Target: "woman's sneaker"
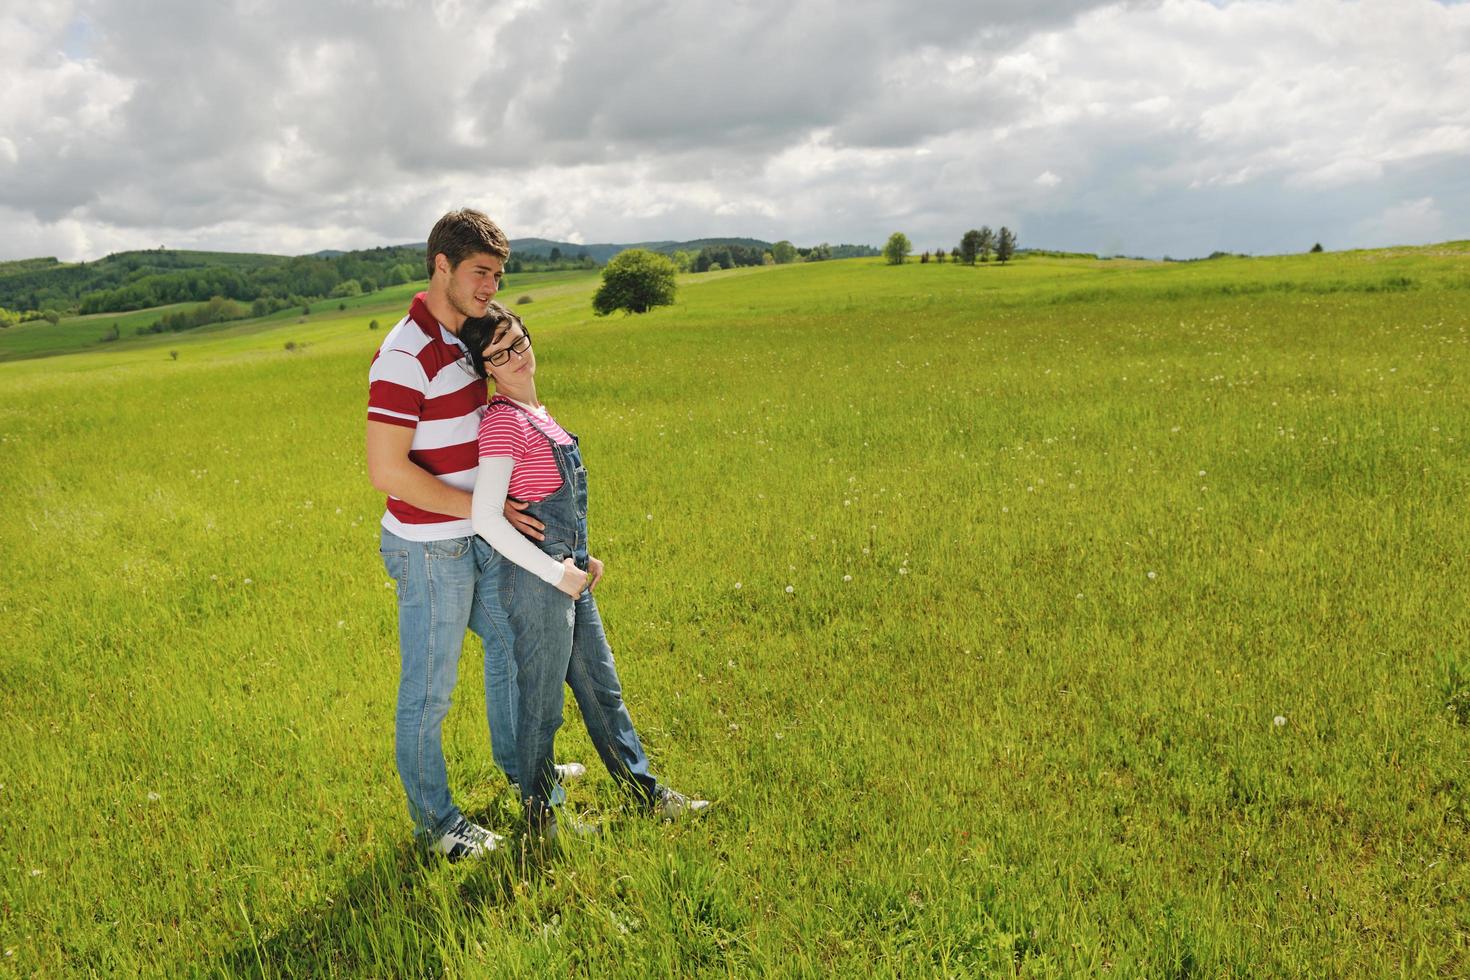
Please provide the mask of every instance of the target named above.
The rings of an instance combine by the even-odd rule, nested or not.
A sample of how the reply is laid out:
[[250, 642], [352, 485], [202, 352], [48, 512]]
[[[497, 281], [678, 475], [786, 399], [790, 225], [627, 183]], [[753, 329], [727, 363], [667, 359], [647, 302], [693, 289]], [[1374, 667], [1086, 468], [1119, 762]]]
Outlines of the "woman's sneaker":
[[692, 799], [664, 786], [653, 805], [653, 814], [665, 820], [674, 820], [686, 815], [698, 813], [709, 807], [711, 802], [701, 799]]
[[579, 762], [569, 762], [555, 765], [555, 770], [558, 781], [564, 782], [584, 777], [587, 771], [585, 765]]
[[468, 857], [481, 858], [497, 848], [504, 837], [474, 823], [461, 816], [451, 828], [432, 845], [431, 851], [443, 854], [449, 861], [456, 861]]

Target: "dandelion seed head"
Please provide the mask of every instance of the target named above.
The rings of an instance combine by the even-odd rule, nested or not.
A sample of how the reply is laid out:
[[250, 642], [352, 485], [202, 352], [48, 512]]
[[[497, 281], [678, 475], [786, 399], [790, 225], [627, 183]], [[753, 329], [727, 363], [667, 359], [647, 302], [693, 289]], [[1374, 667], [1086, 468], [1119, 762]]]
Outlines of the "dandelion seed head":
[[650, 513], [646, 514], [646, 520], [647, 520], [651, 521], [653, 518], [653, 514]]
[[899, 575], [907, 575], [909, 571], [907, 567], [901, 566], [898, 570]]
[[790, 585], [785, 586], [785, 592], [789, 594], [794, 593], [794, 586]]
[[1281, 727], [1285, 725], [1287, 721], [1286, 717], [1282, 715], [1278, 715], [1273, 718], [1273, 725], [1277, 727]]
[[1147, 578], [1153, 580], [1157, 578], [1157, 573], [1150, 569], [1147, 573]]
[[739, 590], [742, 588], [742, 582], [736, 581], [733, 586], [734, 589]]
[[149, 791], [147, 794], [147, 799], [151, 802], [156, 802], [161, 799], [161, 795], [155, 791]]
[[253, 579], [248, 577], [244, 579], [244, 584], [248, 585], [253, 583]]
[[846, 574], [842, 577], [844, 582], [848, 582], [852, 581], [852, 574]]

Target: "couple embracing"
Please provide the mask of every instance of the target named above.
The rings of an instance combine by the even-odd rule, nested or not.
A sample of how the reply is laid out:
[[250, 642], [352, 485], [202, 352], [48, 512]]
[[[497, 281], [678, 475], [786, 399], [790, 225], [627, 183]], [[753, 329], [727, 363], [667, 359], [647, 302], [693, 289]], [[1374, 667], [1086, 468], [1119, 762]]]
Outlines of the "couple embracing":
[[623, 700], [617, 673], [592, 592], [604, 570], [587, 549], [587, 476], [576, 438], [558, 425], [535, 395], [536, 360], [530, 334], [518, 316], [494, 301], [510, 249], [502, 229], [478, 210], [464, 209], [444, 214], [428, 237], [429, 286], [382, 342], [371, 366], [366, 447], [372, 485], [389, 496], [381, 534], [381, 556], [397, 588], [401, 664], [395, 727], [395, 759], [419, 842], [452, 859], [484, 856], [504, 838], [464, 817], [449, 790], [441, 737], [467, 627], [484, 642], [487, 714], [494, 762], [518, 788], [530, 832], [545, 838], [594, 830], [556, 812], [565, 797], [559, 780], [586, 772], [579, 763], [554, 764], [552, 741], [563, 720], [564, 684], [571, 687], [597, 753], [612, 776], [647, 812], [669, 818], [704, 808], [707, 802], [687, 798], [656, 781]]

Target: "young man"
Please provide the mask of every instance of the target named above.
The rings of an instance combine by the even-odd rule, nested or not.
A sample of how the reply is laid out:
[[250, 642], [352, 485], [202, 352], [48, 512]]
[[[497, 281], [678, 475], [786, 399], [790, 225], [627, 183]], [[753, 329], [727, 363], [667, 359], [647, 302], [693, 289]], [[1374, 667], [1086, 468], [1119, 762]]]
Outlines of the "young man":
[[[482, 316], [498, 289], [510, 248], [503, 231], [483, 213], [465, 208], [444, 215], [430, 233], [427, 250], [429, 289], [415, 297], [408, 313], [386, 336], [371, 365], [366, 445], [368, 468], [374, 487], [388, 495], [381, 533], [381, 554], [389, 574], [397, 583], [401, 664], [395, 727], [395, 757], [417, 837], [426, 846], [453, 859], [486, 854], [503, 838], [466, 820], [450, 796], [440, 730], [449, 708], [466, 627], [480, 636], [484, 646], [487, 713], [495, 762], [516, 783], [516, 674], [509, 624], [500, 603], [492, 549], [475, 534], [469, 517], [478, 464], [477, 435], [487, 399], [485, 383], [467, 364], [457, 334], [467, 318]], [[538, 538], [541, 526], [508, 504], [505, 515], [522, 531]], [[577, 763], [556, 767], [564, 778], [586, 771]]]

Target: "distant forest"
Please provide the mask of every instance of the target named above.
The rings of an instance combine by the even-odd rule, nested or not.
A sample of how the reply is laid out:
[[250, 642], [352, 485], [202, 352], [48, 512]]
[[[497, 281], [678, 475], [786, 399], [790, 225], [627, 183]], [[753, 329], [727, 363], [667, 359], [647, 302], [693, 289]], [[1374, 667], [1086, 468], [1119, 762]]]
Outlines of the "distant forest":
[[[114, 253], [94, 262], [62, 263], [53, 257], [0, 262], [0, 310], [7, 319], [57, 319], [59, 315], [130, 311], [170, 304], [226, 300], [249, 305], [249, 315], [259, 316], [326, 298], [343, 298], [425, 278], [424, 245], [420, 244], [298, 256], [169, 250], [163, 249]], [[595, 268], [626, 247], [640, 247], [669, 254], [683, 271], [702, 272], [718, 268], [879, 255], [879, 250], [862, 244], [797, 248], [789, 242], [768, 243], [753, 239], [712, 239], [620, 245], [580, 245], [529, 239], [513, 241], [508, 273]]]
[[267, 255], [161, 250], [122, 252], [91, 263], [63, 264], [52, 258], [0, 263], [0, 306], [16, 310], [51, 310], [82, 313], [122, 312], [175, 303], [208, 300], [217, 297], [258, 305], [257, 316], [317, 298], [355, 295], [424, 278], [423, 247], [396, 246], [366, 250], [293, 257]]

